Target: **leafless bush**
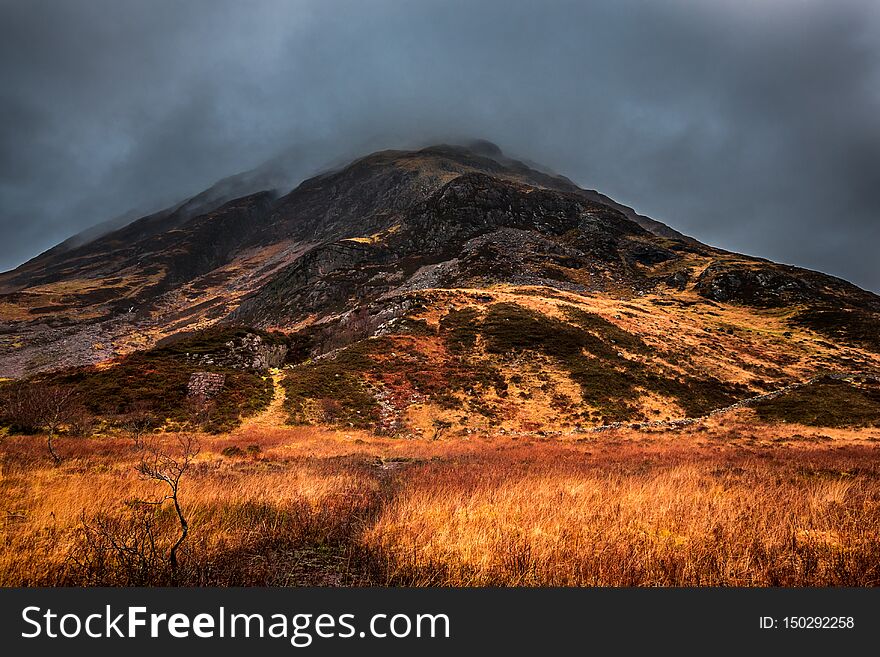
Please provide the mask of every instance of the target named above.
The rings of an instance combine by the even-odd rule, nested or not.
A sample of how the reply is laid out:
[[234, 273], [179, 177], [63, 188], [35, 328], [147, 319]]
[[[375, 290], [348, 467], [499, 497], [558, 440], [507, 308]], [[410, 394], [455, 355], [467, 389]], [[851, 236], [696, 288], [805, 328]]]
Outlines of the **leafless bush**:
[[446, 421], [439, 419], [433, 419], [432, 424], [434, 431], [432, 438], [432, 440], [438, 440], [444, 432], [448, 429], [452, 427], [452, 422]]
[[87, 437], [93, 433], [96, 423], [96, 417], [91, 413], [77, 400], [74, 404], [66, 424], [68, 434], [72, 436]]
[[45, 431], [47, 446], [49, 453], [56, 465], [61, 463], [62, 458], [55, 448], [54, 439], [64, 426], [75, 429], [84, 425], [87, 415], [80, 401], [76, 390], [70, 386], [48, 385], [40, 383], [22, 383], [9, 388], [4, 396], [4, 421], [26, 432]]
[[[166, 493], [156, 499], [135, 499], [126, 502], [127, 512], [120, 515], [99, 514], [92, 517], [82, 515], [75, 549], [70, 552], [67, 561], [71, 580], [81, 584], [133, 586], [170, 583], [177, 584], [181, 579], [179, 552], [189, 533], [189, 525], [180, 501], [181, 482], [199, 451], [198, 441], [191, 434], [177, 434], [175, 444], [169, 448], [158, 444], [146, 448], [143, 458], [135, 468], [142, 477], [161, 483], [166, 489]], [[167, 513], [166, 502], [170, 502], [172, 514]]]
[[167, 563], [164, 557], [155, 508], [134, 502], [130, 504], [130, 514], [121, 517], [102, 515], [89, 519], [83, 513], [76, 548], [68, 554], [68, 565], [78, 584], [86, 585], [105, 585], [138, 586], [162, 582], [166, 575]]
[[179, 523], [180, 534], [169, 549], [169, 561], [173, 579], [178, 572], [178, 550], [188, 536], [189, 526], [181, 506], [179, 496], [181, 479], [189, 469], [200, 448], [198, 441], [192, 434], [177, 434], [178, 449], [173, 453], [157, 448], [150, 449], [148, 454], [137, 467], [139, 473], [146, 478], [165, 484], [169, 490], [161, 499], [153, 501], [144, 501], [143, 503], [159, 507], [169, 500], [172, 504]]

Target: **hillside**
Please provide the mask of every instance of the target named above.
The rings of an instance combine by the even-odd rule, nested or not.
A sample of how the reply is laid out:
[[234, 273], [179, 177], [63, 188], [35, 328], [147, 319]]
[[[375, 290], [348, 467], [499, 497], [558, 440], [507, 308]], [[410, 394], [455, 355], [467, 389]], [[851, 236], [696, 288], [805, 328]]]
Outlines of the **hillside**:
[[[200, 214], [181, 207], [142, 219], [88, 242], [50, 251], [0, 278], [0, 376], [35, 376], [42, 381], [109, 379], [122, 386], [128, 377], [109, 375], [148, 361], [158, 377], [168, 368], [179, 372], [174, 394], [184, 400], [187, 379], [207, 365], [152, 349], [161, 341], [217, 326], [257, 336], [271, 329], [284, 344], [286, 407], [290, 422], [359, 427], [396, 435], [466, 435], [474, 431], [551, 432], [581, 431], [618, 422], [661, 422], [698, 416], [827, 373], [850, 377], [880, 370], [880, 298], [837, 278], [711, 248], [561, 177], [505, 157], [494, 145], [479, 141], [469, 147], [437, 146], [417, 151], [382, 151], [311, 179], [284, 196], [267, 190], [228, 201], [207, 193], [220, 205]], [[242, 368], [222, 356], [230, 343], [217, 339], [208, 368], [226, 372], [231, 386]], [[243, 393], [228, 419], [259, 411], [269, 400], [265, 391]], [[117, 404], [91, 408], [103, 418], [124, 417], [136, 400], [109, 392]]]

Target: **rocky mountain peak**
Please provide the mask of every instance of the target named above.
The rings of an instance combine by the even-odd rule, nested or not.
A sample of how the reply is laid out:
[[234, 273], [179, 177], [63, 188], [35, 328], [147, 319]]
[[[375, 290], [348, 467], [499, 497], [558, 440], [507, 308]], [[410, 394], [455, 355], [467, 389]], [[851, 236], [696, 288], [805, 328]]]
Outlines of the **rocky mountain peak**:
[[859, 317], [860, 337], [878, 311], [877, 297], [837, 279], [710, 248], [569, 179], [509, 157], [495, 144], [479, 140], [462, 145], [439, 144], [415, 150], [384, 150], [364, 156], [343, 167], [309, 178], [285, 194], [265, 189], [229, 199], [246, 182], [267, 179], [263, 174], [233, 177], [171, 209], [142, 218], [90, 242], [54, 250], [0, 277], [0, 374], [14, 376], [115, 358], [183, 331], [199, 330], [219, 323], [296, 330], [305, 325], [342, 327], [361, 324], [351, 335], [363, 335], [407, 311], [409, 294], [432, 289], [485, 289], [494, 286], [527, 286], [579, 295], [610, 295], [622, 299], [674, 291], [710, 301], [765, 307], [809, 306], [815, 324], [826, 322], [828, 306], [849, 307]]

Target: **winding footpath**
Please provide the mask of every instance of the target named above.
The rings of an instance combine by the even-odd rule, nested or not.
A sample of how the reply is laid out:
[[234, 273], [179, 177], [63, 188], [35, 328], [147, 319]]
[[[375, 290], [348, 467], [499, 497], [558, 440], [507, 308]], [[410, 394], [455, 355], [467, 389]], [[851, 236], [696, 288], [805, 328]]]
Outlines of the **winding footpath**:
[[281, 369], [271, 369], [270, 374], [273, 385], [273, 398], [267, 407], [261, 412], [253, 416], [244, 419], [240, 425], [234, 432], [240, 433], [255, 429], [271, 429], [286, 425], [287, 417], [283, 407], [286, 397], [285, 389], [282, 383], [283, 375]]

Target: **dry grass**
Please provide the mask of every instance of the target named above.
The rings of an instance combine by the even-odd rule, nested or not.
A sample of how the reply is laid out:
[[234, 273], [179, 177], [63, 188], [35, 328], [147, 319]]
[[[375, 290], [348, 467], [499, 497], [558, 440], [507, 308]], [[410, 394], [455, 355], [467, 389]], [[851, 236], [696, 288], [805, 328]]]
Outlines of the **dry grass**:
[[545, 446], [536, 460], [521, 450], [514, 454], [489, 454], [468, 461], [421, 468], [408, 476], [401, 492], [367, 532], [365, 540], [387, 559], [388, 582], [423, 585], [686, 586], [718, 585], [749, 586], [870, 585], [880, 583], [880, 567], [875, 560], [880, 548], [880, 476], [873, 452], [825, 453], [802, 459], [777, 459], [765, 453], [723, 452], [716, 455], [694, 455], [676, 450], [661, 455], [631, 449], [625, 457], [593, 457]]
[[[804, 379], [814, 375], [820, 368], [843, 369], [841, 359], [863, 361], [873, 367], [880, 366], [877, 354], [862, 349], [840, 344], [830, 346], [822, 335], [790, 324], [792, 310], [762, 309], [730, 304], [711, 304], [691, 291], [664, 290], [627, 300], [615, 294], [592, 293], [587, 296], [547, 288], [497, 285], [487, 289], [436, 289], [418, 292], [423, 296], [437, 300], [417, 315], [435, 326], [439, 321], [438, 311], [452, 304], [458, 309], [469, 307], [485, 310], [491, 303], [514, 303], [551, 317], [565, 319], [564, 307], [573, 307], [597, 315], [640, 338], [653, 349], [652, 362], [681, 375], [703, 370], [725, 381], [747, 383], [757, 376], [776, 382], [786, 379]], [[682, 360], [664, 359], [663, 353], [670, 349], [680, 355]]]
[[[274, 429], [257, 425], [224, 437], [201, 436], [202, 450], [181, 484], [181, 499], [192, 530], [184, 548], [179, 583], [198, 585], [713, 585], [780, 586], [873, 585], [880, 582], [880, 459], [876, 432], [835, 430], [828, 435], [805, 427], [760, 425], [747, 413], [683, 433], [608, 432], [557, 440], [484, 435], [467, 440], [403, 440], [317, 428]], [[146, 572], [126, 570], [117, 561], [85, 558], [93, 552], [83, 528], [101, 521], [121, 534], [133, 526], [131, 499], [156, 499], [161, 490], [134, 471], [142, 453], [122, 438], [63, 439], [58, 446], [66, 461], [54, 468], [38, 437], [7, 437], [0, 444], [0, 585], [169, 584], [169, 573], [160, 565]], [[173, 516], [168, 508], [155, 514], [154, 525], [161, 549], [177, 534]], [[223, 449], [259, 445], [258, 455], [224, 458]]]
[[[181, 483], [181, 498], [192, 532], [184, 553], [189, 565], [184, 584], [296, 584], [303, 549], [320, 550], [344, 539], [353, 529], [352, 520], [365, 513], [377, 491], [377, 482], [363, 474], [364, 465], [347, 461], [326, 462], [312, 459], [278, 462], [263, 458], [222, 458], [209, 437], [202, 436], [203, 449]], [[157, 500], [166, 492], [162, 487], [140, 477], [134, 468], [143, 454], [126, 441], [110, 439], [69, 441], [59, 446], [66, 458], [59, 468], [50, 467], [34, 438], [6, 439], [0, 484], [4, 501], [0, 556], [0, 585], [167, 583], [168, 573], [161, 569], [144, 581], [128, 581], [126, 572], [84, 572], [75, 562], [89, 546], [83, 544], [83, 527], [103, 518], [117, 521], [120, 536], [130, 526], [132, 500]], [[167, 507], [157, 512], [156, 527], [160, 543], [169, 541], [178, 531]], [[340, 569], [321, 574], [336, 584], [346, 582], [347, 573]], [[273, 566], [284, 560], [284, 569], [276, 573]]]

